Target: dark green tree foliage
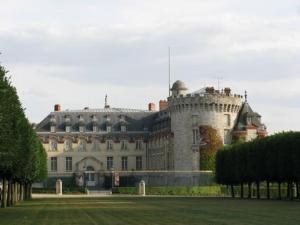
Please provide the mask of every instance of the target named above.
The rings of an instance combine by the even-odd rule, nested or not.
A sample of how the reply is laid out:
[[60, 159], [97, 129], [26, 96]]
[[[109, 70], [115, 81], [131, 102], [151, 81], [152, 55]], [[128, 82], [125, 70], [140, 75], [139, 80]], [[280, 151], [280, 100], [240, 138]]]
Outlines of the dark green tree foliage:
[[[278, 183], [280, 188], [282, 183], [288, 184], [288, 197], [292, 199], [294, 197], [292, 188], [297, 187], [297, 197], [299, 198], [300, 166], [300, 132], [283, 132], [261, 139], [256, 139], [252, 141], [244, 143], [238, 143], [228, 146], [223, 147], [220, 151], [217, 152], [216, 161], [216, 179], [218, 183], [228, 185], [236, 185], [240, 184], [242, 188], [244, 183], [252, 184], [256, 183], [257, 198], [260, 198], [260, 182], [266, 182], [267, 186], [267, 195], [269, 199], [269, 182]], [[281, 192], [279, 189], [279, 197]]]
[[[29, 197], [31, 184], [36, 181], [43, 180], [46, 176], [46, 153], [33, 128], [25, 116], [24, 111], [19, 100], [16, 89], [12, 86], [10, 81], [4, 68], [0, 66], [0, 179], [3, 183], [3, 192], [2, 207], [5, 207], [7, 202], [9, 206], [26, 197]], [[23, 195], [26, 191], [29, 195]], [[27, 189], [25, 191], [25, 184]]]

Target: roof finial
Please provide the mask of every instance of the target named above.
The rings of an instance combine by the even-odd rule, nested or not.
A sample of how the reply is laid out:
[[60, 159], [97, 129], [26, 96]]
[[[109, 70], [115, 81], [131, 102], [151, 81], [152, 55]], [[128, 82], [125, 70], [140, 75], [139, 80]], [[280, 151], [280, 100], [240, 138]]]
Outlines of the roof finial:
[[245, 89], [245, 102], [247, 102], [247, 98], [248, 94], [247, 96], [247, 91]]
[[108, 104], [108, 97], [106, 93], [105, 98], [105, 108], [110, 108], [110, 106]]

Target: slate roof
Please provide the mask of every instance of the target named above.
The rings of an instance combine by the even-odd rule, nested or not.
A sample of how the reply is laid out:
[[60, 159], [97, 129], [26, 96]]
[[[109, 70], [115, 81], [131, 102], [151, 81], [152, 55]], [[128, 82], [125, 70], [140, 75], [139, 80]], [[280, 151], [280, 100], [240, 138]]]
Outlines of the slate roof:
[[65, 130], [66, 123], [70, 124], [71, 128], [71, 132], [78, 132], [79, 128], [79, 123], [83, 123], [85, 126], [85, 132], [92, 132], [93, 128], [93, 123], [97, 123], [99, 131], [106, 131], [106, 125], [109, 123], [112, 127], [112, 131], [120, 131], [121, 124], [126, 124], [127, 128], [126, 130], [129, 131], [140, 132], [151, 131], [157, 112], [148, 111], [131, 109], [111, 108], [105, 108], [103, 109], [95, 109], [73, 110], [68, 110], [55, 112], [51, 112], [44, 120], [37, 125], [36, 130], [38, 132], [50, 132], [50, 124], [55, 122], [56, 126], [56, 132], [64, 132]]
[[253, 111], [248, 102], [244, 102], [238, 116], [237, 122], [235, 126], [235, 130], [245, 130], [245, 127], [248, 125], [252, 125], [256, 127], [261, 129], [265, 129], [265, 125], [262, 123], [261, 122], [261, 116], [257, 113]]

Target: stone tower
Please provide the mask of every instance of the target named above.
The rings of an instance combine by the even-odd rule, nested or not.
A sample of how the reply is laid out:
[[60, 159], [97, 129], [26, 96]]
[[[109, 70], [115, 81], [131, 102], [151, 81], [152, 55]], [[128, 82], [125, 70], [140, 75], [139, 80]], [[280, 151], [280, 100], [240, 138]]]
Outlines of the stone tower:
[[226, 144], [231, 142], [232, 132], [238, 116], [239, 111], [242, 105], [242, 96], [238, 95], [232, 94], [230, 89], [226, 88], [222, 91], [216, 90], [212, 87], [204, 88], [196, 92], [187, 95], [188, 87], [181, 81], [175, 81], [171, 90], [173, 95], [168, 98], [169, 109], [171, 120], [171, 131], [174, 135], [174, 170], [181, 171], [196, 171], [200, 169], [200, 158], [199, 147], [201, 143], [201, 138], [199, 135], [199, 126], [204, 125], [210, 126], [217, 130], [225, 145]]

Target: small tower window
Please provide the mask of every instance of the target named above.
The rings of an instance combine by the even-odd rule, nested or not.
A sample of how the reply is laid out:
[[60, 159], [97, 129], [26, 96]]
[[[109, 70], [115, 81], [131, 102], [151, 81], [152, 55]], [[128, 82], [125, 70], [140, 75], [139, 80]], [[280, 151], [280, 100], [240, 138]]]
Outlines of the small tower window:
[[192, 139], [193, 143], [194, 144], [198, 144], [199, 138], [200, 138], [199, 135], [199, 129], [193, 129], [193, 141]]
[[230, 114], [224, 114], [224, 122], [225, 126], [231, 126], [231, 121]]

